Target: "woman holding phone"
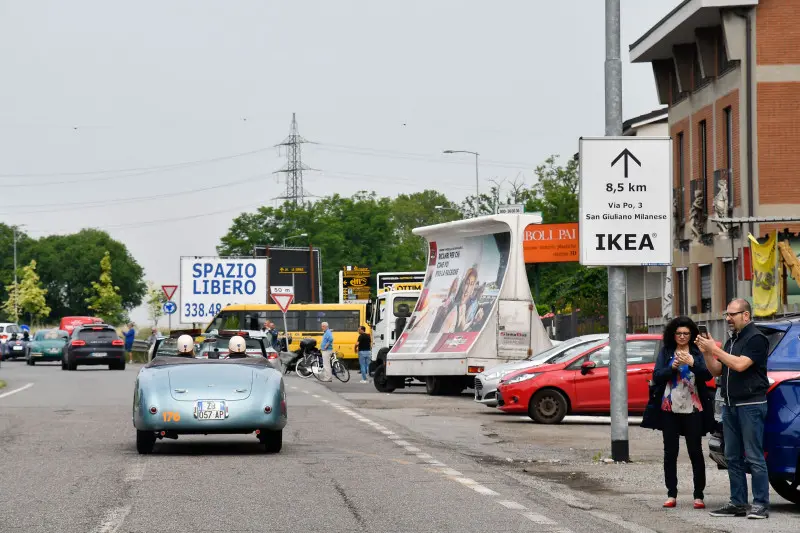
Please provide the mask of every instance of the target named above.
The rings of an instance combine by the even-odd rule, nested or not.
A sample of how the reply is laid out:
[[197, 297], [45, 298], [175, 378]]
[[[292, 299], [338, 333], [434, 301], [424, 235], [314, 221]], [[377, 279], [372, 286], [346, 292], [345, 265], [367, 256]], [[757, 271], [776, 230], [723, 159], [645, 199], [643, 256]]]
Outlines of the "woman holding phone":
[[677, 507], [677, 465], [680, 437], [684, 436], [689, 457], [692, 465], [694, 489], [694, 509], [704, 509], [704, 491], [706, 482], [704, 454], [702, 448], [702, 437], [713, 428], [713, 409], [706, 384], [712, 377], [699, 350], [693, 342], [700, 333], [697, 325], [688, 317], [680, 315], [667, 324], [663, 336], [663, 344], [656, 361], [651, 392], [651, 403], [641, 426], [662, 430], [664, 447], [664, 473], [668, 499], [663, 506], [669, 508]]

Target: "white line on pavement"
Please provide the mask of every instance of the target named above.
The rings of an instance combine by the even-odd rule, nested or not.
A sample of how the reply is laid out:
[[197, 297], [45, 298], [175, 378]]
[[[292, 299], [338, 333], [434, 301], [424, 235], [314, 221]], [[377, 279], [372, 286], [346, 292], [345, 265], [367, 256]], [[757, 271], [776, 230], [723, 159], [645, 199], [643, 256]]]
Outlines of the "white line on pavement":
[[100, 524], [96, 528], [92, 530], [92, 533], [114, 533], [119, 530], [128, 514], [131, 512], [131, 505], [128, 506], [115, 508], [106, 512]]
[[16, 389], [0, 394], [0, 399], [7, 397], [27, 389], [33, 386], [33, 383], [29, 383], [25, 385]]
[[521, 514], [526, 518], [537, 524], [550, 525], [555, 525], [558, 523], [543, 515], [537, 513], [531, 512], [526, 512]]
[[471, 487], [471, 488], [477, 492], [484, 495], [491, 496], [498, 496], [501, 495], [497, 492], [487, 487], [480, 485], [475, 485]]
[[606, 521], [616, 524], [625, 529], [634, 533], [656, 533], [656, 531], [640, 525], [625, 520], [614, 514], [596, 510], [588, 511], [591, 515]]
[[421, 459], [431, 459], [432, 457], [431, 455], [424, 453], [417, 453], [417, 455], [416, 456]]
[[410, 452], [414, 453], [421, 452], [421, 449], [418, 448], [413, 446], [405, 446], [405, 449]]
[[456, 470], [449, 468], [445, 468], [440, 470], [440, 474], [441, 473], [445, 475], [453, 477], [457, 477], [462, 476], [462, 473]]
[[320, 398], [320, 396], [316, 394], [312, 394], [312, 397], [316, 398]]
[[412, 444], [404, 440], [395, 440], [395, 444], [396, 444], [399, 446], [409, 446]]
[[509, 509], [516, 510], [528, 510], [525, 506], [514, 501], [498, 501], [497, 503]]
[[478, 482], [472, 479], [463, 477], [452, 477], [450, 478], [465, 485], [476, 485], [479, 483]]

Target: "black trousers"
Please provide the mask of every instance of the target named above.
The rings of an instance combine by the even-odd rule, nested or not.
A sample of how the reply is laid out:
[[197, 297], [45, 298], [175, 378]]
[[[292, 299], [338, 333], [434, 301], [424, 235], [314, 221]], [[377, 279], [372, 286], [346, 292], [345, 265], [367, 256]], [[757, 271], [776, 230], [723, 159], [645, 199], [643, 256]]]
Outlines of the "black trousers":
[[678, 493], [677, 464], [679, 449], [680, 436], [684, 434], [687, 449], [690, 459], [693, 473], [694, 499], [703, 499], [706, 484], [705, 463], [702, 446], [702, 430], [703, 424], [702, 413], [696, 411], [690, 414], [680, 414], [669, 412], [662, 412], [664, 452], [664, 468], [665, 482], [669, 497], [676, 498]]

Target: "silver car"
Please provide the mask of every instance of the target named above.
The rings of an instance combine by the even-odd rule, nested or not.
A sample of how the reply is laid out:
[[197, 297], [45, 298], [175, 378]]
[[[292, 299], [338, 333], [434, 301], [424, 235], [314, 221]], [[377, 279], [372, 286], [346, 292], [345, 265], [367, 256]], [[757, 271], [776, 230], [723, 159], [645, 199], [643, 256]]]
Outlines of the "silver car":
[[523, 360], [503, 364], [487, 369], [475, 377], [475, 401], [491, 407], [497, 407], [496, 393], [498, 384], [502, 378], [512, 372], [546, 364], [551, 364], [563, 358], [570, 358], [606, 341], [609, 333], [587, 335], [571, 338], [545, 351], [531, 356]]

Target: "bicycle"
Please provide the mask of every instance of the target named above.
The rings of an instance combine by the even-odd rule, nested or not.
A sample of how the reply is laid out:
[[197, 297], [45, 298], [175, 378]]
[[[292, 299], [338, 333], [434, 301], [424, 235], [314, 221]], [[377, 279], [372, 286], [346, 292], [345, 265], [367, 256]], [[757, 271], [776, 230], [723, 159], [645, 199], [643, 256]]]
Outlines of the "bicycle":
[[[330, 357], [332, 374], [343, 383], [349, 381], [350, 377], [349, 371], [342, 361], [338, 357], [338, 353], [334, 351]], [[311, 372], [318, 380], [322, 380], [321, 374], [323, 370], [322, 365], [322, 356], [319, 354], [311, 364]]]

